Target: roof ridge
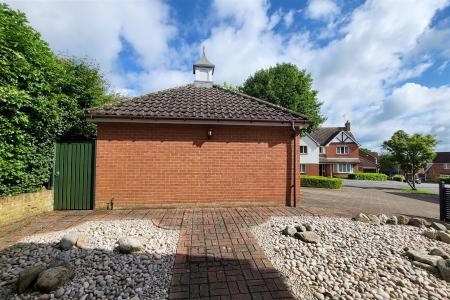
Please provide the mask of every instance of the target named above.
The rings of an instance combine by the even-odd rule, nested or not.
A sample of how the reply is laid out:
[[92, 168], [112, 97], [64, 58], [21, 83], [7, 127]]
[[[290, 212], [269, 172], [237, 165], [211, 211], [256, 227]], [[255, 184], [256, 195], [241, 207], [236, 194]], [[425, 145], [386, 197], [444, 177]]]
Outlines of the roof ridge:
[[224, 88], [221, 86], [217, 85], [213, 85], [213, 87], [231, 93], [253, 100], [268, 106], [288, 112], [297, 116], [300, 117], [307, 119], [306, 121], [311, 122], [311, 121], [308, 116], [305, 115], [286, 108], [269, 102], [256, 97], [251, 96], [244, 93], [232, 91]]

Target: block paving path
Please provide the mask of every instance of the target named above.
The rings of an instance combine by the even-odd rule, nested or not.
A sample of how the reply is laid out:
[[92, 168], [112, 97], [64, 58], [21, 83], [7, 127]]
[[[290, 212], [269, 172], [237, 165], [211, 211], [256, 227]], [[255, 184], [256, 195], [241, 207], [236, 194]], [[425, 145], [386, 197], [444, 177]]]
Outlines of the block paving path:
[[16, 242], [26, 236], [45, 232], [63, 230], [77, 225], [87, 221], [102, 220], [141, 219], [151, 219], [156, 226], [167, 229], [180, 229], [180, 235], [173, 270], [173, 275], [169, 292], [169, 299], [294, 299], [278, 273], [265, 255], [250, 231], [251, 227], [264, 223], [272, 216], [283, 216], [304, 215], [309, 213], [301, 208], [267, 207], [259, 208], [214, 208], [168, 209], [118, 210], [110, 211], [56, 211], [5, 227], [0, 230], [0, 250]]

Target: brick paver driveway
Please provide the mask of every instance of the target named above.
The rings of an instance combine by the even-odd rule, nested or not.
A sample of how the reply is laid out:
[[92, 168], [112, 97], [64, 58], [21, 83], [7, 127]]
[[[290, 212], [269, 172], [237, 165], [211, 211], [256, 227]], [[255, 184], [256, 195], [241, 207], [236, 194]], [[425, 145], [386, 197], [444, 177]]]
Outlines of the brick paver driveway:
[[39, 233], [66, 229], [86, 221], [128, 219], [151, 219], [155, 225], [169, 229], [179, 229], [180, 233], [169, 296], [170, 299], [284, 299], [292, 297], [282, 280], [249, 231], [252, 226], [266, 222], [270, 216], [313, 215], [327, 215], [350, 216], [361, 211], [370, 213], [405, 214], [437, 218], [439, 210], [436, 196], [416, 195], [403, 193], [397, 190], [369, 189], [345, 187], [338, 191], [330, 190], [301, 188], [301, 208], [233, 208], [157, 209], [100, 211], [59, 211], [36, 217], [0, 229], [0, 250], [23, 237]]

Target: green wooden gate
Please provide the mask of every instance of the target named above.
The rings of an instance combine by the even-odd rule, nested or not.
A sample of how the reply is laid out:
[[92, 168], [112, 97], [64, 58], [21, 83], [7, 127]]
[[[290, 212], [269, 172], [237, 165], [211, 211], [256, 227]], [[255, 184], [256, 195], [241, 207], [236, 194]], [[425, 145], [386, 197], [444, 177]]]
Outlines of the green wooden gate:
[[55, 163], [53, 172], [54, 178], [54, 210], [88, 210], [94, 208], [94, 189], [95, 167], [95, 141], [89, 141], [87, 142], [74, 142], [56, 143]]

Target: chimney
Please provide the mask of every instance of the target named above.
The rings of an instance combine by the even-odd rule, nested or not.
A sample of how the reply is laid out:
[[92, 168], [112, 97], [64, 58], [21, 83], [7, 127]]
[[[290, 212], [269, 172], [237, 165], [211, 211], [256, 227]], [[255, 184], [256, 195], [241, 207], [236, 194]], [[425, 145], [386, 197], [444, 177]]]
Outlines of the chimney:
[[193, 65], [193, 72], [195, 77], [194, 84], [195, 86], [204, 87], [212, 87], [213, 83], [213, 77], [215, 65], [208, 61], [205, 54], [205, 47], [203, 47], [203, 51], [201, 56], [199, 60]]
[[351, 125], [350, 121], [347, 120], [345, 124], [345, 130], [347, 131], [351, 131]]

